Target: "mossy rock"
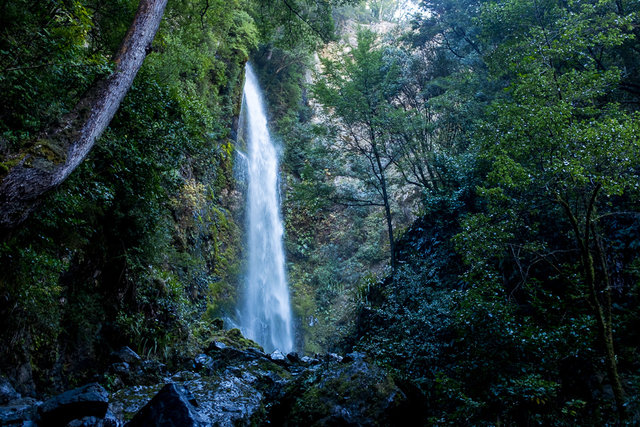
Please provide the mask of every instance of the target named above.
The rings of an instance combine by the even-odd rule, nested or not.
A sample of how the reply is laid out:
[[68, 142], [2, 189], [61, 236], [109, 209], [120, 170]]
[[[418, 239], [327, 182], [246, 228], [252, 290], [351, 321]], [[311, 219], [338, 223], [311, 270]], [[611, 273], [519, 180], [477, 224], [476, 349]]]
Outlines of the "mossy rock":
[[393, 424], [402, 419], [401, 410], [407, 398], [395, 384], [389, 374], [377, 367], [366, 362], [361, 357], [349, 363], [330, 363], [302, 375], [291, 388], [288, 399], [291, 405], [288, 411], [284, 411], [280, 414], [285, 424], [292, 425], [320, 426], [329, 425], [365, 425], [372, 426]]
[[110, 410], [120, 419], [124, 421], [128, 421], [145, 405], [153, 398], [162, 387], [164, 383], [160, 383], [148, 386], [144, 386], [138, 385], [122, 389], [115, 392], [110, 395]]
[[230, 347], [233, 347], [240, 350], [245, 350], [251, 348], [256, 348], [263, 352], [265, 350], [257, 343], [243, 336], [240, 330], [236, 328], [232, 329], [228, 330], [215, 331], [207, 340], [205, 344], [209, 346], [216, 342], [220, 342]]

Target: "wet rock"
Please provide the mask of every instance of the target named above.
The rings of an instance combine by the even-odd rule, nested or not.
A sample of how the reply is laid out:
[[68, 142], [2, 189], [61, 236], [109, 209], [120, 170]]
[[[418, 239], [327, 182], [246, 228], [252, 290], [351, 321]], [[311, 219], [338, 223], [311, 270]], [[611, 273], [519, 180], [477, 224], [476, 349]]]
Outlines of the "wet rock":
[[38, 409], [42, 424], [47, 425], [65, 425], [72, 420], [79, 419], [89, 416], [95, 416], [99, 418], [103, 418], [107, 412], [108, 404], [108, 394], [104, 388], [95, 382], [76, 389], [68, 391], [52, 398], [44, 402]]
[[180, 371], [175, 374], [171, 376], [171, 381], [176, 382], [183, 382], [191, 380], [193, 380], [201, 378], [201, 375], [198, 373], [190, 371]]
[[117, 362], [110, 365], [107, 372], [110, 377], [109, 381], [112, 388], [120, 389], [124, 386], [139, 385], [150, 385], [160, 383], [166, 374], [166, 366], [160, 362], [148, 360], [136, 361], [134, 365], [131, 365], [127, 362]]
[[209, 349], [214, 351], [218, 350], [223, 350], [227, 348], [227, 345], [219, 341], [214, 341], [211, 345]]
[[364, 360], [366, 356], [364, 353], [356, 352], [346, 354], [342, 359], [341, 362], [344, 363], [352, 362], [357, 360], [358, 361], [362, 361]]
[[270, 359], [275, 362], [281, 364], [285, 363], [287, 360], [287, 356], [279, 350], [274, 350], [269, 356]]
[[335, 353], [328, 353], [324, 355], [320, 358], [326, 362], [341, 362], [343, 358], [343, 357]]
[[22, 398], [11, 401], [12, 402], [4, 406], [0, 406], [0, 426], [19, 426], [28, 425], [38, 419], [37, 406], [40, 402], [38, 402], [32, 398]]
[[151, 401], [140, 410], [126, 426], [131, 427], [156, 426], [182, 426], [187, 427], [194, 426], [207, 426], [211, 424], [205, 420], [190, 401], [192, 397], [184, 387], [173, 383], [165, 385], [151, 400]]
[[141, 357], [130, 348], [127, 346], [123, 346], [120, 350], [116, 351], [111, 354], [113, 360], [117, 362], [124, 362], [130, 365], [136, 365], [142, 362]]
[[291, 352], [286, 355], [288, 361], [295, 364], [299, 364], [301, 363], [301, 359], [297, 352]]
[[167, 369], [165, 364], [154, 360], [144, 360], [135, 371], [132, 372], [130, 380], [130, 384], [149, 385], [156, 384], [162, 381], [163, 377], [167, 374]]
[[110, 409], [118, 419], [125, 421], [129, 420], [158, 393], [165, 384], [161, 383], [152, 385], [136, 385], [127, 387], [117, 391], [110, 396]]
[[213, 358], [205, 354], [200, 354], [195, 357], [194, 362], [196, 370], [211, 370], [214, 363]]
[[310, 357], [308, 356], [304, 356], [300, 358], [301, 363], [308, 366], [316, 365], [321, 363], [321, 361], [319, 359]]
[[255, 425], [267, 420], [262, 418], [266, 412], [266, 407], [279, 398], [291, 378], [290, 373], [265, 357], [249, 360], [235, 361], [228, 367], [212, 376], [204, 376], [200, 379], [185, 382], [185, 386], [192, 391], [199, 404], [198, 409], [212, 425], [230, 426], [235, 425]]
[[266, 355], [264, 352], [257, 348], [253, 347], [250, 347], [246, 349], [246, 351], [247, 353], [255, 356], [256, 357], [266, 357]]
[[119, 420], [111, 413], [107, 413], [104, 418], [100, 418], [93, 416], [85, 417], [81, 419], [77, 419], [70, 422], [65, 427], [119, 427], [121, 424]]
[[245, 350], [241, 350], [237, 348], [224, 345], [224, 347], [217, 347], [216, 345], [217, 350], [213, 350], [211, 345], [208, 350], [208, 355], [211, 357], [212, 361], [208, 368], [209, 368], [209, 373], [216, 371], [222, 371], [228, 366], [234, 364], [261, 359], [267, 359], [267, 356], [263, 352], [256, 348], [250, 347]]
[[150, 371], [156, 372], [161, 375], [166, 373], [167, 372], [166, 367], [166, 365], [158, 361], [152, 360], [146, 360], [142, 362], [141, 366], [141, 370], [145, 372], [152, 372]]
[[17, 399], [21, 398], [21, 395], [17, 392], [9, 381], [6, 377], [0, 377], [0, 404], [4, 404]]
[[119, 376], [124, 376], [126, 377], [130, 375], [130, 366], [128, 363], [124, 362], [119, 362], [117, 363], [113, 363], [109, 368], [109, 372], [113, 374], [115, 374]]
[[364, 361], [364, 355], [351, 355], [352, 361], [339, 364], [333, 363], [322, 365], [322, 369], [309, 369], [298, 378], [283, 401], [284, 407], [274, 409], [272, 416], [272, 424], [287, 423], [291, 425], [356, 425], [361, 426], [398, 425], [402, 418], [402, 410], [406, 397], [385, 371]]
[[[268, 407], [283, 397], [287, 385], [293, 378], [292, 374], [286, 369], [272, 361], [267, 355], [257, 349], [248, 348], [244, 351], [236, 348], [225, 346], [206, 355], [214, 361], [215, 369], [202, 371], [198, 373], [186, 370], [172, 376], [171, 380], [192, 393], [192, 397], [183, 392], [184, 399], [190, 400], [197, 413], [210, 424], [227, 426], [240, 425], [254, 425], [269, 421], [265, 417], [268, 411]], [[112, 397], [111, 409], [123, 420], [130, 419], [148, 403], [161, 387], [133, 386], [117, 391]], [[210, 360], [202, 357], [202, 361]]]

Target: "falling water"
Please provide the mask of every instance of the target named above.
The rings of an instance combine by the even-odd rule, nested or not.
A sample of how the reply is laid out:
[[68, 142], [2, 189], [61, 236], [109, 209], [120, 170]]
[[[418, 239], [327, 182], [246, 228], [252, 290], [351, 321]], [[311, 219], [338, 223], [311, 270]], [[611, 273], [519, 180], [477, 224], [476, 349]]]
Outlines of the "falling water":
[[280, 214], [278, 191], [278, 160], [276, 150], [271, 141], [267, 126], [267, 120], [257, 79], [251, 68], [247, 63], [243, 106], [246, 110], [248, 162], [247, 221], [248, 247], [248, 272], [243, 304], [240, 309], [240, 322], [243, 333], [248, 337], [259, 343], [268, 351], [278, 349], [284, 352], [293, 351], [292, 324], [292, 317], [285, 271], [285, 263], [283, 245], [283, 226]]

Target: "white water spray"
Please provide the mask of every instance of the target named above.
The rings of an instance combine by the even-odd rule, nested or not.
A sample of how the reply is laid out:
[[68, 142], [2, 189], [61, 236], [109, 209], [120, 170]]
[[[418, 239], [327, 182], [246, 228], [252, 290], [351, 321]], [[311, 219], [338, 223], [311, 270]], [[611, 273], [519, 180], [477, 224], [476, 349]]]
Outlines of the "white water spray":
[[243, 304], [240, 309], [240, 323], [243, 334], [262, 345], [266, 351], [279, 350], [283, 352], [293, 351], [292, 317], [285, 271], [285, 262], [283, 244], [283, 226], [280, 214], [278, 191], [278, 160], [276, 150], [271, 141], [267, 126], [267, 120], [257, 79], [251, 68], [247, 63], [242, 107], [246, 109], [248, 162], [247, 228], [248, 240], [248, 272]]

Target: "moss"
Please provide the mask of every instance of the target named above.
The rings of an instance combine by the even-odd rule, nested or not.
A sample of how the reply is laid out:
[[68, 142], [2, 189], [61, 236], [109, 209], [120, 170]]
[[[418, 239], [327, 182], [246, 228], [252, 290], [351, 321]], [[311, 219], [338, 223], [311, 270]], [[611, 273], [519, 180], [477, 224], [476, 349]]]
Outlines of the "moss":
[[250, 348], [257, 348], [263, 351], [263, 348], [257, 343], [243, 336], [238, 328], [232, 328], [234, 329], [226, 330], [216, 331], [205, 341], [206, 345], [210, 345], [214, 342], [220, 342], [228, 346], [243, 350]]
[[290, 391], [296, 398], [287, 417], [294, 425], [321, 425], [350, 424], [354, 422], [364, 425], [387, 425], [392, 418], [394, 411], [400, 406], [403, 396], [389, 375], [383, 371], [362, 361], [356, 361], [347, 364], [327, 365], [321, 370], [305, 373]]
[[117, 391], [110, 396], [110, 409], [117, 415], [121, 416], [124, 421], [128, 421], [159, 392], [163, 385], [162, 383], [161, 383], [150, 386], [135, 386]]
[[20, 155], [10, 159], [5, 160], [4, 162], [0, 162], [0, 178], [2, 178], [7, 175], [12, 168], [20, 163], [21, 160], [25, 157], [26, 153], [24, 153]]
[[213, 205], [206, 214], [207, 233], [210, 237], [206, 243], [206, 255], [212, 268], [213, 278], [217, 279], [209, 284], [208, 306], [207, 310], [215, 316], [230, 312], [235, 305], [237, 296], [238, 280], [241, 270], [241, 244], [240, 229], [228, 211]]
[[3, 179], [8, 173], [12, 166], [9, 165], [8, 162], [0, 162], [0, 179]]
[[25, 161], [25, 166], [30, 167], [34, 167], [39, 161], [44, 160], [50, 164], [63, 164], [66, 160], [66, 150], [51, 139], [38, 139], [27, 152], [30, 156]]

